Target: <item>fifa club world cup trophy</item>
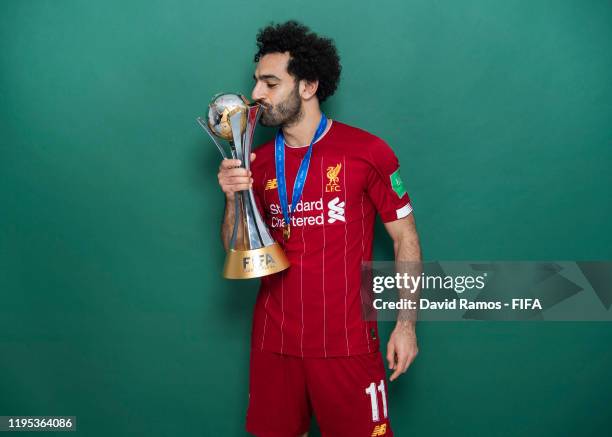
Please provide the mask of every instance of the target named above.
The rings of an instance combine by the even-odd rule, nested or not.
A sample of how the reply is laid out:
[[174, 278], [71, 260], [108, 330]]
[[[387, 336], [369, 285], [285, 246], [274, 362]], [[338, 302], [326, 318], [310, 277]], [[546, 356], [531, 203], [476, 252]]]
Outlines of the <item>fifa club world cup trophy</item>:
[[[235, 198], [235, 221], [225, 262], [223, 276], [229, 279], [243, 279], [261, 277], [281, 271], [289, 267], [289, 262], [281, 247], [272, 237], [257, 208], [252, 189], [237, 192]], [[261, 106], [256, 103], [251, 105], [245, 97], [237, 94], [222, 93], [214, 96], [209, 106], [208, 117], [198, 117], [197, 121], [210, 136], [224, 158], [240, 159], [242, 168], [250, 169], [250, 156], [254, 132], [261, 112]], [[229, 143], [229, 154], [224, 146], [224, 140]]]

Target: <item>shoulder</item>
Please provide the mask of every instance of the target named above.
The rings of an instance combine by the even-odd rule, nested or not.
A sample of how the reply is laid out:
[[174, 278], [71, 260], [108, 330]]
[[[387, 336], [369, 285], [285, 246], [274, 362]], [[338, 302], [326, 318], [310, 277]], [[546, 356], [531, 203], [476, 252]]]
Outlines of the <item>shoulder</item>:
[[388, 158], [395, 155], [392, 149], [385, 140], [372, 133], [360, 128], [337, 121], [333, 121], [336, 124], [338, 136], [350, 147], [352, 152], [355, 152], [370, 160], [377, 160], [381, 158]]
[[366, 143], [371, 143], [380, 141], [384, 141], [377, 136], [361, 128], [354, 126], [348, 124], [340, 121], [334, 120], [333, 122], [337, 130], [339, 135], [350, 138], [350, 139]]

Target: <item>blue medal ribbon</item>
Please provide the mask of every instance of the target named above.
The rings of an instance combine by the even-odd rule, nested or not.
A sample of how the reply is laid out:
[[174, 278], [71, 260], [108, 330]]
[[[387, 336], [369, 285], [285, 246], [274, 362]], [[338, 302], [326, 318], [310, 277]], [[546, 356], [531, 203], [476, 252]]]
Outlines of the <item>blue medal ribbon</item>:
[[307, 152], [300, 164], [293, 187], [291, 209], [288, 208], [286, 179], [285, 174], [285, 140], [281, 129], [278, 130], [275, 139], [275, 158], [276, 174], [279, 198], [285, 224], [283, 232], [286, 241], [290, 235], [290, 218], [296, 207], [301, 197], [308, 171], [314, 143], [321, 137], [327, 125], [327, 117], [322, 113], [318, 127], [310, 144]]

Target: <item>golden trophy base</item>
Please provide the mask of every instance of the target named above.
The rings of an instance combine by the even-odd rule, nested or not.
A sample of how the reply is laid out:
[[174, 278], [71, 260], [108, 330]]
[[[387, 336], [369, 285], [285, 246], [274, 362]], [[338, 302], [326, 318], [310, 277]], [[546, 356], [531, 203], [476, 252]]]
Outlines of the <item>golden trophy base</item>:
[[227, 253], [224, 267], [223, 276], [228, 279], [244, 279], [255, 278], [270, 275], [284, 270], [290, 266], [289, 261], [279, 244], [275, 242], [274, 244], [254, 250], [236, 250], [230, 249]]

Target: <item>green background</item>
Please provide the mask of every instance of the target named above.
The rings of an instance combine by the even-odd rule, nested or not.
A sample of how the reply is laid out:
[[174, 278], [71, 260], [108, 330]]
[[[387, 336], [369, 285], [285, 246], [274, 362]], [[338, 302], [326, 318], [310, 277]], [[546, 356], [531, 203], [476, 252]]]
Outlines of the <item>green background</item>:
[[[251, 92], [256, 30], [270, 22], [296, 18], [335, 40], [344, 63], [340, 89], [324, 108], [331, 117], [364, 128], [387, 140], [400, 158], [403, 179], [412, 198], [425, 260], [600, 260], [612, 258], [611, 206], [612, 116], [612, 4], [608, 1], [321, 1], [1, 1], [0, 14], [0, 415], [76, 415], [79, 435], [242, 436], [248, 389], [248, 353], [251, 313], [258, 282], [227, 282], [220, 277], [224, 255], [218, 234], [224, 199], [217, 185], [218, 152], [194, 119], [205, 112], [209, 97], [220, 91]], [[390, 413], [397, 436], [478, 435], [608, 435], [612, 394], [612, 326], [607, 323], [466, 323], [422, 323], [418, 328], [420, 354], [406, 375], [390, 385]], [[375, 251], [377, 260], [392, 259], [392, 245], [379, 224]], [[271, 130], [259, 129], [258, 142], [270, 138]], [[383, 325], [383, 340], [392, 325]]]

